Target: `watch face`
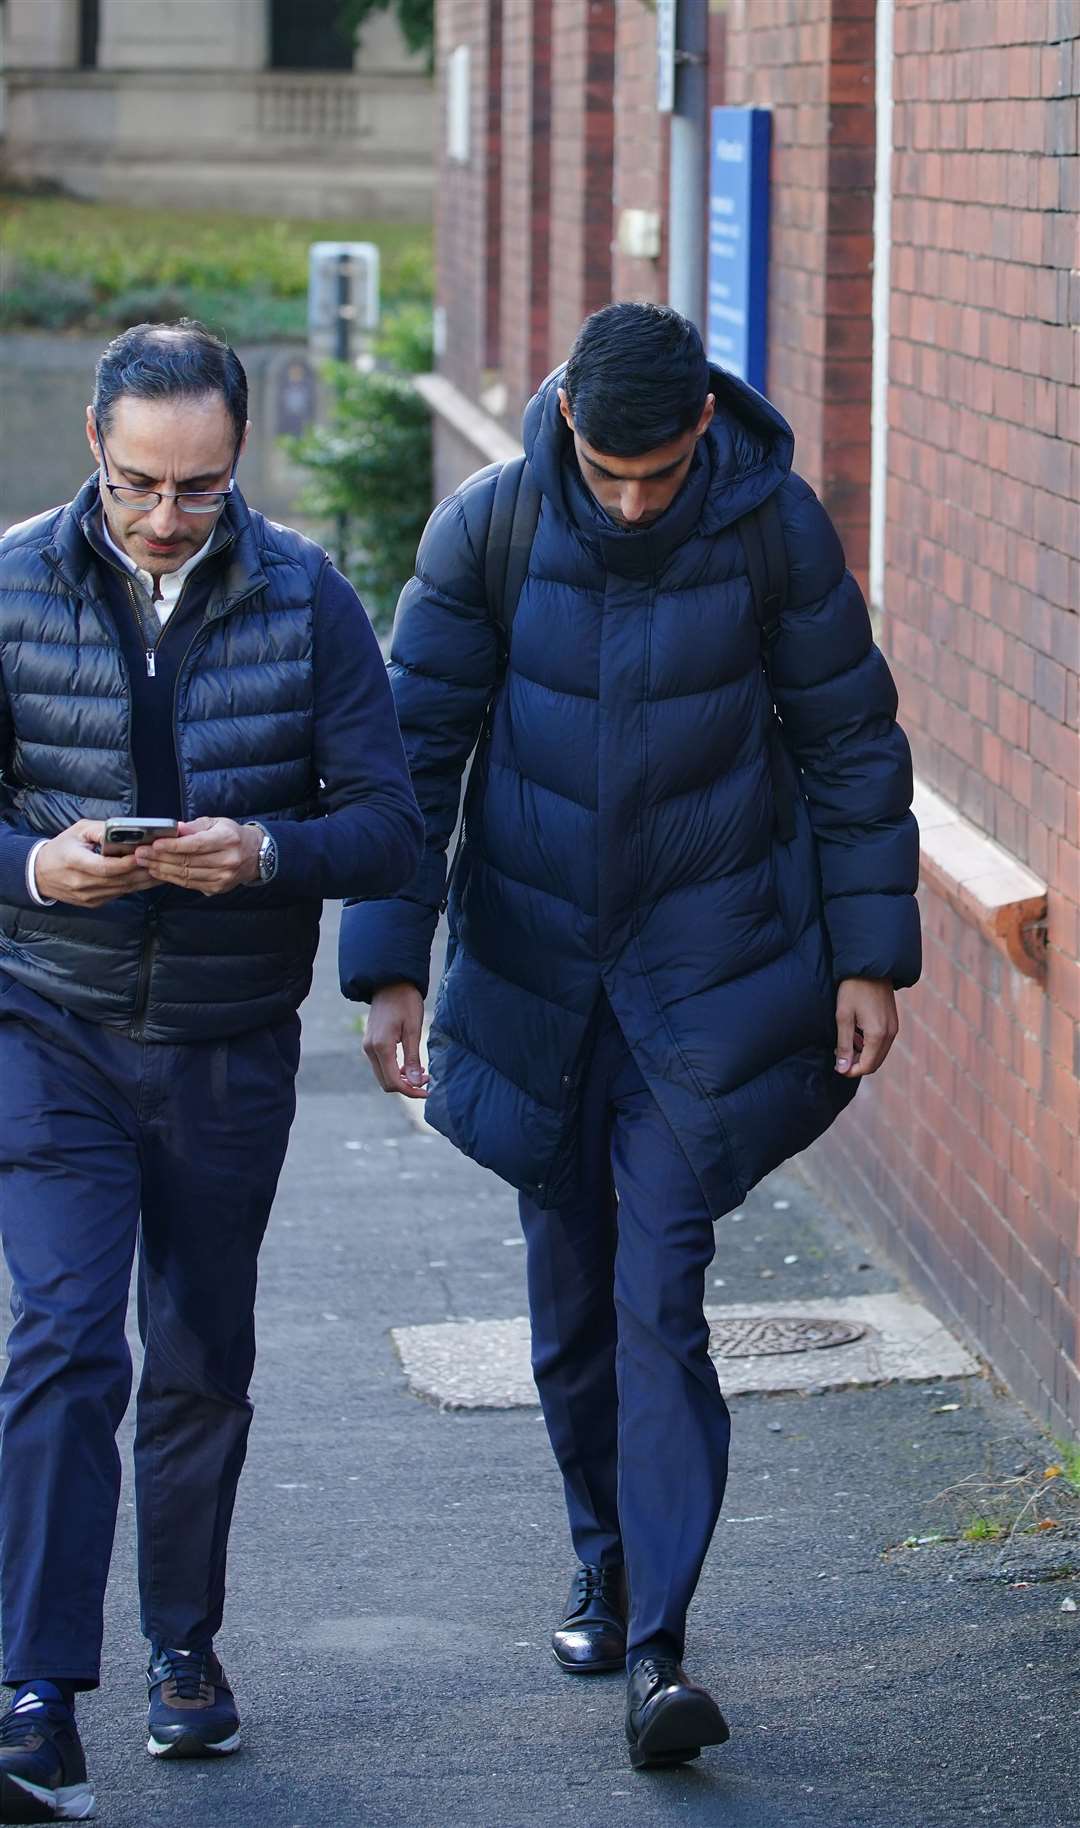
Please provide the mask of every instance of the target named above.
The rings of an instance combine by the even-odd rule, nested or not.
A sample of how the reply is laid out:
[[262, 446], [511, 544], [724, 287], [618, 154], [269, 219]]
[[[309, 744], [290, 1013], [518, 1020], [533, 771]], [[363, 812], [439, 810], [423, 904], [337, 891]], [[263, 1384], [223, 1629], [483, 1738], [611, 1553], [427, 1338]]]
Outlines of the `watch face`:
[[268, 833], [264, 838], [259, 850], [259, 871], [261, 880], [267, 881], [272, 879], [276, 871], [277, 855], [276, 843]]

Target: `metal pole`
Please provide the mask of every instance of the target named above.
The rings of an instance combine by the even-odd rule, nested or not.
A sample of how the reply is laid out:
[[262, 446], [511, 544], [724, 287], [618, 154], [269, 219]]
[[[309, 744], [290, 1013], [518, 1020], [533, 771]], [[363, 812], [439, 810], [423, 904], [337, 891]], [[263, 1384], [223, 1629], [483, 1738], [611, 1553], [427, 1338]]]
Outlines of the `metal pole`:
[[669, 304], [701, 328], [704, 314], [706, 259], [706, 184], [708, 164], [708, 0], [677, 0], [677, 30], [675, 107], [671, 117], [669, 189]]
[[[351, 299], [351, 268], [349, 256], [343, 253], [338, 257], [336, 279], [335, 357], [338, 362], [347, 363], [350, 358], [353, 313]], [[348, 559], [349, 537], [349, 521], [347, 513], [342, 512], [337, 515], [337, 560], [339, 570], [345, 571]]]

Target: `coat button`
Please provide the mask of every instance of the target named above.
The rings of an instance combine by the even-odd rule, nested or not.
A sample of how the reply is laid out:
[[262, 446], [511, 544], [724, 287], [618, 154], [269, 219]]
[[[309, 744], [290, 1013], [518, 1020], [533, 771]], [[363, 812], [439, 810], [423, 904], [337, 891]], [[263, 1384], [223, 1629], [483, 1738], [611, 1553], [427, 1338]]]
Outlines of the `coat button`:
[[563, 1089], [569, 1088], [572, 1082], [570, 1074], [563, 1074], [561, 1081]]

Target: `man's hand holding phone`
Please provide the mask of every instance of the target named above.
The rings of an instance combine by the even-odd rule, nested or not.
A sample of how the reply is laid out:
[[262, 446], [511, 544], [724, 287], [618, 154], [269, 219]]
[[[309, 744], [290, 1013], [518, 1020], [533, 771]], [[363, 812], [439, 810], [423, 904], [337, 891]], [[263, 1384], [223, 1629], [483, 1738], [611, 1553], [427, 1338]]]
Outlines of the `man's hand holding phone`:
[[133, 854], [108, 856], [100, 854], [105, 836], [105, 822], [82, 820], [43, 844], [34, 861], [34, 879], [37, 890], [43, 899], [83, 907], [96, 908], [129, 894], [154, 887], [154, 879]]
[[149, 873], [150, 885], [168, 884], [193, 890], [208, 896], [226, 893], [238, 887], [255, 883], [259, 878], [258, 861], [262, 836], [258, 827], [239, 824], [231, 819], [203, 817], [178, 823], [176, 836], [157, 839], [154, 843], [139, 847], [135, 852], [135, 862]]

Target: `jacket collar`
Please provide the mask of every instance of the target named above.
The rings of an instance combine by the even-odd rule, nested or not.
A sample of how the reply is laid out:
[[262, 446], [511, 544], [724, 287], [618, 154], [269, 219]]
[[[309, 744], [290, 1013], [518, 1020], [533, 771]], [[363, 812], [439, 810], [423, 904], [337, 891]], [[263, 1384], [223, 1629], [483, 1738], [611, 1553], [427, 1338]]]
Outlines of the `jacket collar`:
[[636, 533], [616, 527], [598, 506], [579, 473], [570, 432], [561, 415], [557, 390], [564, 380], [564, 365], [547, 377], [525, 410], [522, 441], [537, 484], [561, 516], [600, 549], [605, 567], [625, 575], [642, 575], [658, 570], [672, 550], [696, 533], [715, 535], [762, 502], [790, 473], [795, 439], [783, 416], [748, 384], [718, 368], [710, 368], [710, 389], [716, 397], [716, 415], [699, 444], [685, 483], [664, 515], [650, 527]]
[[619, 527], [601, 508], [581, 475], [572, 444], [569, 440], [563, 466], [563, 493], [569, 517], [584, 535], [599, 546], [605, 568], [627, 578], [651, 575], [661, 567], [673, 550], [690, 538], [702, 520], [710, 479], [710, 463], [698, 442], [687, 477], [664, 514], [647, 528], [636, 531]]
[[[221, 574], [215, 579], [207, 611], [207, 620], [225, 615], [240, 601], [267, 585], [268, 581], [250, 512], [240, 490], [231, 492], [215, 531], [216, 548], [214, 556], [221, 556]], [[89, 478], [72, 502], [62, 511], [42, 556], [70, 589], [99, 599], [101, 595], [98, 568], [102, 561], [86, 529], [101, 509], [97, 474]]]

